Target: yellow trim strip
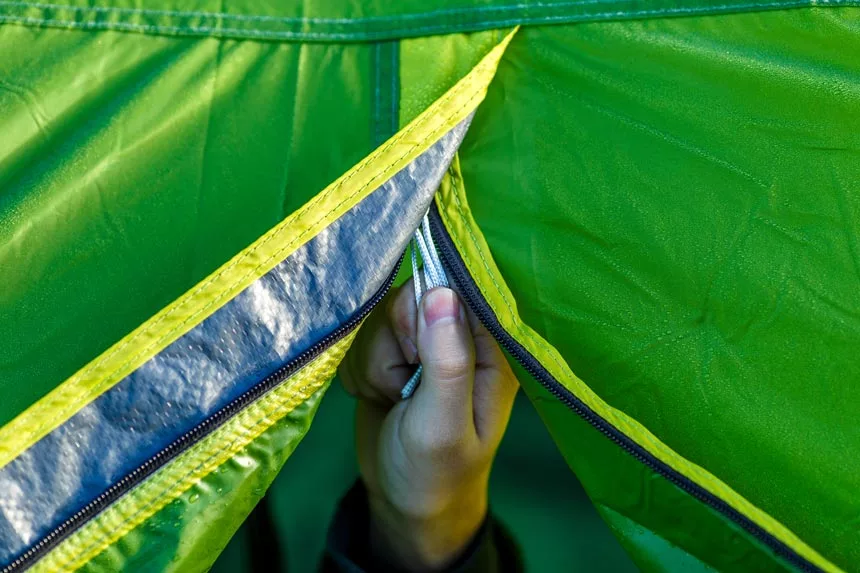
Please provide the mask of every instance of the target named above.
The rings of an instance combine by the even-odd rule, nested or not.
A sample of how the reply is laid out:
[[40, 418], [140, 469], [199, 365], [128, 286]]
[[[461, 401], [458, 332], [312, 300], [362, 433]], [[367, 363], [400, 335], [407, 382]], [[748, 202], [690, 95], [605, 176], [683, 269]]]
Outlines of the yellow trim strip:
[[515, 29], [465, 77], [406, 127], [300, 209], [272, 229], [204, 280], [106, 351], [0, 430], [0, 469], [44, 436], [65, 422], [81, 409], [206, 318], [350, 209], [388, 179], [411, 162], [472, 112], [482, 101], [504, 50], [514, 34]]
[[515, 301], [491, 255], [490, 249], [469, 209], [456, 157], [435, 199], [443, 221], [472, 278], [504, 329], [512, 336], [549, 371], [551, 375], [590, 408], [661, 461], [726, 502], [805, 559], [828, 572], [839, 572], [839, 568], [826, 559], [778, 521], [754, 505], [706, 470], [684, 458], [662, 442], [640, 423], [605, 402], [574, 374], [559, 352], [543, 338], [522, 321], [518, 313]]
[[237, 454], [273, 425], [300, 405], [330, 380], [355, 336], [356, 329], [282, 384], [252, 404], [200, 442], [179, 456], [83, 526], [37, 562], [32, 569], [33, 573], [77, 570], [88, 562]]

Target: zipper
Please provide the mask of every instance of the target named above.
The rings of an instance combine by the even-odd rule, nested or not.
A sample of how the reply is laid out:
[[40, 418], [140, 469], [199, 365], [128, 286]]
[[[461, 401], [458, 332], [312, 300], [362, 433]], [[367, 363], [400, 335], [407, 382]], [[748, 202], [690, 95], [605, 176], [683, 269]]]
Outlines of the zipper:
[[464, 302], [503, 348], [539, 383], [572, 411], [644, 465], [682, 490], [723, 515], [750, 534], [782, 558], [802, 571], [817, 572], [821, 570], [719, 497], [713, 494], [654, 456], [633, 440], [595, 412], [553, 377], [547, 369], [504, 329], [473, 280], [441, 219], [435, 200], [429, 212], [430, 229], [444, 267]]
[[357, 327], [377, 305], [390, 289], [403, 261], [402, 255], [385, 282], [363, 306], [346, 322], [318, 342], [247, 390], [242, 394], [151, 457], [140, 466], [122, 478], [62, 523], [3, 568], [0, 573], [11, 573], [28, 568], [75, 531], [160, 468], [222, 425], [241, 411], [283, 382]]

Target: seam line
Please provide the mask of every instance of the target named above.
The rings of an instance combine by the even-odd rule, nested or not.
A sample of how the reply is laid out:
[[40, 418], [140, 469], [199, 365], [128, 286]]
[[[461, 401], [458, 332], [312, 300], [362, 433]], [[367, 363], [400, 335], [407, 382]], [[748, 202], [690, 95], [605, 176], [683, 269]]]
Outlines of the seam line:
[[[193, 484], [179, 492], [175, 497], [169, 495], [171, 489], [181, 482], [190, 478], [217, 459], [226, 452], [231, 452], [235, 445], [244, 442], [251, 442], [246, 438], [257, 431], [261, 426], [263, 431], [273, 425], [300, 405], [310, 397], [311, 392], [319, 389], [323, 385], [318, 382], [314, 382], [297, 389], [281, 403], [260, 413], [260, 417], [255, 423], [242, 429], [238, 435], [234, 434], [229, 444], [216, 450], [207, 458], [203, 460], [195, 467], [190, 469], [183, 475], [177, 479], [170, 479], [157, 493], [152, 495], [150, 501], [122, 520], [117, 527], [121, 527], [132, 524], [131, 529], [153, 514], [167, 503], [162, 503], [176, 498], [190, 488]], [[63, 569], [76, 559], [90, 552], [100, 545], [110, 545], [109, 535], [103, 535], [84, 548], [72, 554], [58, 565], [58, 569]], [[235, 453], [225, 457], [225, 461]], [[154, 507], [154, 511], [148, 512]]]
[[369, 16], [354, 18], [274, 16], [245, 14], [233, 14], [226, 12], [214, 12], [131, 8], [108, 6], [78, 6], [66, 4], [12, 1], [0, 1], [0, 7], [5, 6], [20, 8], [29, 8], [83, 12], [126, 14], [148, 16], [156, 16], [199, 17], [241, 21], [291, 23], [302, 24], [306, 23], [319, 24], [358, 25], [378, 21], [382, 22], [408, 20], [450, 15], [489, 12], [506, 12], [531, 8], [549, 9], [571, 7], [582, 5], [607, 4], [617, 3], [617, 0], [577, 0], [553, 3], [537, 2], [512, 4], [496, 6], [468, 6], [404, 14]]
[[396, 133], [399, 129], [399, 96], [400, 74], [399, 58], [400, 44], [399, 40], [394, 40], [391, 49], [391, 65], [390, 74], [391, 78], [390, 113], [390, 124], [389, 128], [391, 133]]
[[[640, 17], [676, 16], [776, 9], [828, 7], [860, 7], [860, 0], [790, 0], [781, 2], [740, 3], [692, 7], [681, 7], [641, 10], [622, 10], [531, 16], [525, 15], [503, 19], [488, 18], [480, 21], [443, 22], [419, 26], [403, 26], [387, 29], [352, 32], [322, 32], [287, 30], [269, 30], [216, 26], [168, 26], [119, 22], [81, 21], [0, 14], [0, 23], [14, 23], [33, 26], [51, 26], [72, 29], [95, 30], [112, 30], [173, 35], [203, 35], [240, 37], [278, 40], [359, 41], [461, 31], [471, 31], [522, 24], [569, 23], [611, 19], [634, 19]], [[427, 17], [431, 13], [421, 14], [406, 14], [390, 18], [393, 22]], [[237, 20], [236, 15], [225, 15], [211, 14], [218, 20]], [[550, 9], [564, 6], [549, 4], [541, 6], [529, 5], [529, 8]], [[603, 3], [590, 0], [584, 0], [569, 7]], [[365, 23], [367, 19], [356, 19], [349, 22]], [[68, 9], [78, 11], [87, 9], [75, 7]], [[259, 16], [254, 18], [276, 18]]]
[[[627, 415], [622, 412], [620, 417], [615, 415], [615, 408], [603, 401], [611, 418], [596, 410], [595, 412], [637, 443], [645, 442], [650, 446], [647, 450], [658, 459], [726, 503], [809, 562], [820, 567], [816, 560], [805, 554], [807, 550], [830, 565], [829, 561], [777, 519], [760, 509], [717, 477], [689, 460], [661, 441], [643, 426], [644, 432], [636, 432], [636, 438], [623, 429], [628, 424], [618, 424]], [[467, 228], [472, 244], [472, 251], [476, 251], [498, 294], [506, 306], [513, 325], [521, 335], [544, 350], [562, 373], [569, 371], [569, 367], [563, 364], [548, 342], [526, 328], [523, 322], [515, 311], [492, 271], [468, 219], [459, 194], [465, 192], [460, 174], [450, 168], [449, 172], [453, 181], [453, 192], [461, 225]], [[665, 450], [671, 456], [676, 456], [685, 463], [683, 470], [657, 453]], [[775, 533], [774, 529], [786, 531], [795, 540], [787, 541], [783, 535]], [[590, 408], [593, 406], [572, 390], [567, 388]], [[463, 246], [455, 237], [455, 233], [450, 233], [459, 250]], [[805, 551], [800, 552], [794, 543], [799, 543]], [[755, 518], [747, 509], [754, 509]], [[602, 402], [601, 398], [595, 395], [596, 399]], [[556, 374], [549, 372], [552, 376], [557, 378]], [[445, 213], [444, 209], [440, 209], [440, 213]], [[730, 497], [735, 503], [729, 502]]]
[[377, 146], [381, 144], [380, 138], [381, 104], [380, 86], [381, 82], [381, 52], [382, 48], [380, 42], [373, 44], [373, 55], [372, 59], [374, 95], [373, 101], [372, 122], [372, 131], [373, 145]]
[[[203, 307], [151, 342], [121, 365], [103, 376], [102, 382], [87, 391], [63, 397], [67, 406], [51, 418], [51, 423], [58, 418], [63, 419], [79, 407], [78, 400], [87, 394], [99, 395], [116, 380], [111, 380], [115, 373], [125, 368], [179, 331], [186, 325], [225, 299], [233, 288], [250, 277], [301, 240], [329, 215], [379, 180], [388, 177], [394, 166], [416, 149], [434, 137], [439, 137], [437, 127], [421, 140], [410, 145], [402, 155], [393, 161], [381, 172], [326, 213], [317, 217], [304, 231], [284, 245], [259, 264], [226, 287]], [[195, 288], [180, 305], [172, 308], [144, 329], [137, 332], [119, 346], [109, 350], [78, 375], [74, 375], [73, 379], [83, 379], [130, 344], [152, 331], [163, 322], [184, 307], [200, 292], [276, 238], [287, 227], [279, 227], [268, 233], [259, 244], [248, 250]], [[416, 123], [401, 132], [386, 145], [378, 149], [354, 168], [353, 172], [335, 186], [321, 193], [299, 210], [291, 226], [297, 225], [318, 203], [340, 189], [355, 176], [364, 171], [369, 164], [430, 120], [432, 116], [425, 116], [424, 120]], [[472, 88], [476, 82], [472, 80], [462, 84], [462, 89], [453, 91], [440, 100], [440, 106]], [[472, 95], [444, 121], [443, 125], [471, 104], [480, 94], [480, 89]], [[35, 436], [39, 435], [51, 424], [44, 423], [34, 430], [26, 433], [28, 443]]]

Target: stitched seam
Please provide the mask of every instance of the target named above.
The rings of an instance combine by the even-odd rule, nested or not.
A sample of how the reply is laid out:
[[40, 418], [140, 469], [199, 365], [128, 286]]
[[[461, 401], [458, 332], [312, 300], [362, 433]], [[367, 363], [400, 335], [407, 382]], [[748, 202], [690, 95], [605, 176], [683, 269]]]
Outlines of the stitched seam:
[[550, 349], [548, 344], [524, 328], [522, 321], [517, 319], [518, 315], [513, 309], [512, 304], [509, 300], [495, 277], [483, 252], [479, 245], [476, 237], [471, 226], [466, 218], [461, 200], [457, 197], [457, 206], [460, 217], [467, 229], [473, 244], [474, 249], [478, 254], [487, 273], [490, 277], [494, 287], [506, 306], [511, 320], [519, 332], [540, 346], [550, 357], [557, 366], [563, 371], [566, 369]]
[[371, 83], [373, 94], [372, 101], [371, 130], [375, 147], [381, 145], [398, 132], [399, 128], [395, 104], [398, 83], [397, 52], [399, 45], [399, 40], [382, 40], [373, 43], [370, 76], [374, 79]]
[[[458, 192], [454, 192], [457, 202], [458, 212], [462, 222], [469, 233], [473, 246], [479, 257], [497, 292], [507, 308], [510, 319], [519, 333], [545, 351], [558, 368], [564, 373], [568, 369], [558, 358], [548, 342], [525, 328], [522, 320], [518, 319], [518, 314], [514, 311], [511, 303], [497, 280], [486, 259], [469, 222], [458, 196]], [[655, 450], [667, 449], [680, 456], [656, 438], [646, 434], [639, 435], [640, 440], [647, 442]], [[704, 475], [696, 468], [686, 468], [696, 475], [703, 481], [711, 479], [709, 475]], [[614, 425], [618, 424], [614, 412], [607, 412], [612, 416]], [[716, 488], [725, 491], [725, 487], [721, 484]], [[714, 475], [712, 479], [719, 479]], [[607, 404], [607, 408], [613, 409]]]
[[391, 133], [396, 133], [399, 128], [399, 92], [400, 74], [399, 57], [400, 43], [396, 39], [395, 43], [392, 47], [391, 52], [391, 74], [390, 114], [390, 122], [389, 129]]
[[[161, 503], [174, 499], [195, 484], [192, 483], [174, 496], [169, 496], [170, 490], [177, 484], [191, 477], [220, 456], [224, 456], [224, 461], [236, 454], [225, 455], [225, 451], [230, 453], [237, 443], [246, 442], [245, 437], [267, 422], [269, 427], [302, 403], [308, 396], [305, 392], [317, 384], [310, 384], [299, 389], [274, 411], [262, 413], [261, 419], [251, 426], [243, 430], [224, 448], [216, 451], [193, 468], [177, 479], [171, 480], [157, 493], [153, 495], [151, 500], [119, 523], [116, 529], [121, 529], [133, 522], [132, 528], [160, 509], [159, 504], [163, 507], [167, 503]], [[60, 563], [58, 568], [63, 569], [71, 562], [102, 544], [109, 544], [110, 535], [102, 535], [101, 537]], [[154, 512], [147, 511], [155, 505]], [[147, 513], [141, 520], [141, 515]], [[110, 532], [115, 533], [115, 529]]]
[[[344, 199], [331, 210], [316, 219], [311, 226], [228, 287], [223, 288], [221, 293], [203, 307], [145, 347], [124, 363], [103, 376], [103, 381], [92, 388], [63, 397], [64, 401], [71, 399], [75, 402], [88, 394], [100, 395], [103, 389], [111, 385], [113, 376], [145, 354], [151, 349], [169, 338], [191, 321], [228, 296], [230, 291], [312, 231], [315, 226], [333, 212], [381, 178], [386, 177], [397, 163], [438, 134], [439, 128], [435, 128], [420, 141], [410, 146], [405, 153], [388, 165], [383, 172], [377, 175], [356, 191]], [[150, 325], [138, 332], [114, 349], [110, 349], [96, 362], [89, 366], [79, 375], [75, 375], [74, 379], [83, 379], [134, 341], [153, 330], [166, 319], [186, 306], [194, 297], [224, 274], [262, 248], [269, 242], [277, 237], [287, 227], [278, 227], [253, 248], [247, 251], [200, 285], [179, 305], [171, 309]], [[419, 121], [403, 131], [386, 145], [369, 156], [357, 166], [352, 173], [334, 187], [322, 193], [297, 212], [293, 224], [300, 222], [303, 216], [318, 203], [339, 189], [355, 176], [365, 170], [366, 166], [417, 129], [424, 126], [433, 117], [428, 114], [423, 121]], [[477, 80], [474, 79], [463, 84], [461, 90], [454, 90], [439, 101], [439, 108], [452, 99], [473, 88]], [[480, 90], [473, 94], [442, 123], [443, 126], [465, 108], [481, 94]], [[71, 403], [50, 420], [63, 419], [70, 413], [79, 408], [77, 403]], [[34, 431], [26, 431], [27, 441], [41, 433], [51, 424], [43, 423]]]
[[[455, 192], [458, 213], [471, 238], [474, 249], [477, 253], [498, 294], [506, 306], [511, 321], [519, 333], [545, 351], [550, 358], [561, 371], [565, 372], [568, 368], [558, 358], [549, 343], [526, 328], [522, 320], [518, 316], [511, 303], [502, 289], [480, 247], [471, 225], [466, 217], [464, 209], [459, 197], [459, 192]], [[668, 448], [668, 446], [646, 434], [639, 437], [657, 449]], [[701, 473], [692, 468], [689, 469], [701, 477]], [[609, 412], [613, 419], [617, 419], [613, 412]], [[462, 181], [458, 174], [457, 180]], [[613, 408], [608, 403], [607, 408]]]
[[[71, 551], [72, 554], [58, 565], [58, 569], [63, 569], [76, 559], [90, 552], [99, 545], [110, 543], [111, 534], [133, 522], [132, 527], [120, 535], [118, 539], [166, 504], [166, 502], [176, 498], [193, 486], [193, 482], [173, 496], [169, 495], [171, 489], [194, 475], [220, 457], [219, 465], [235, 455], [236, 445], [242, 443], [248, 443], [309, 398], [310, 395], [325, 383], [326, 376], [321, 376], [316, 380], [296, 389], [279, 401], [275, 402], [267, 408], [261, 408], [258, 421], [238, 431], [228, 445], [218, 449], [180, 477], [173, 479], [166, 479], [166, 483], [158, 492], [152, 495], [150, 501], [120, 521], [110, 533], [102, 536], [77, 552]], [[257, 435], [246, 439], [253, 433]], [[259, 432], [256, 430], [265, 424]], [[325, 366], [325, 362], [318, 365]], [[149, 510], [155, 506], [153, 512]]]
[[116, 30], [133, 31], [157, 34], [212, 34], [218, 36], [237, 36], [251, 38], [291, 40], [330, 40], [353, 41], [363, 39], [368, 40], [406, 35], [418, 35], [448, 31], [484, 29], [490, 27], [502, 27], [520, 24], [537, 24], [555, 22], [572, 22], [614, 18], [627, 19], [638, 17], [705, 14], [758, 9], [785, 9], [807, 7], [841, 7], [860, 6], [860, 0], [798, 0], [782, 2], [725, 4], [709, 6], [670, 8], [647, 10], [623, 10], [549, 16], [524, 16], [500, 20], [489, 19], [476, 22], [440, 23], [415, 27], [404, 27], [354, 33], [279, 31], [261, 30], [254, 28], [232, 28], [205, 26], [168, 26], [137, 24], [121, 22], [81, 22], [66, 20], [0, 15], [0, 23], [15, 23], [38, 26], [43, 25], [86, 30]]
[[[478, 6], [460, 7], [413, 13], [359, 17], [354, 18], [314, 17], [299, 17], [235, 14], [220, 12], [144, 9], [107, 6], [79, 6], [50, 3], [32, 3], [28, 2], [0, 1], [0, 6], [57, 10], [87, 13], [125, 14], [147, 16], [194, 17], [253, 22], [268, 22], [302, 24], [308, 23], [313, 24], [361, 25], [367, 22], [387, 22], [419, 19], [458, 14], [487, 13], [534, 9], [543, 10], [605, 4], [607, 5], [624, 3], [617, 0], [578, 0], [553, 3], [536, 2], [511, 4], [496, 6]], [[837, 0], [804, 0], [803, 5], [812, 5], [834, 3], [841, 3]], [[793, 2], [773, 2], [750, 5], [761, 6], [791, 4]], [[713, 5], [709, 8], [719, 9], [736, 6], [732, 4]]]
[[373, 56], [371, 60], [371, 65], [373, 69], [374, 85], [374, 92], [372, 116], [372, 125], [373, 141], [374, 145], [379, 145], [383, 142], [380, 141], [380, 99], [381, 67], [380, 63], [381, 57], [381, 44], [376, 42], [373, 46]]
[[444, 15], [490, 12], [506, 12], [531, 8], [548, 9], [597, 4], [615, 4], [618, 0], [579, 0], [566, 2], [552, 3], [534, 2], [495, 6], [480, 6], [443, 9], [424, 12], [390, 15], [369, 16], [354, 18], [300, 17], [234, 14], [223, 12], [142, 9], [106, 6], [79, 6], [50, 3], [40, 3], [0, 1], [0, 6], [58, 10], [77, 12], [84, 12], [124, 14], [151, 16], [186, 17], [198, 17], [229, 20], [261, 22], [357, 25], [377, 21], [385, 22], [425, 18]]
[[[230, 285], [222, 289], [222, 293], [216, 297], [205, 306], [188, 317], [179, 325], [166, 333], [157, 341], [151, 344], [120, 367], [114, 370], [111, 374], [126, 367], [151, 348], [172, 335], [188, 323], [228, 296], [228, 292], [258, 271], [291, 247], [297, 242], [313, 231], [313, 227], [330, 215], [381, 178], [386, 178], [393, 169], [394, 165], [409, 155], [414, 148], [422, 146], [436, 134], [432, 133], [412, 147], [384, 170], [356, 191], [345, 198], [332, 209], [316, 219], [311, 226], [285, 245], [281, 247], [261, 263]], [[223, 274], [256, 252], [278, 236], [277, 232], [267, 237], [258, 245], [245, 253], [205, 283], [192, 294], [189, 299], [216, 280]], [[327, 192], [322, 194], [308, 204], [307, 208], [302, 210], [296, 219], [297, 223], [305, 211], [347, 183], [358, 172], [358, 170], [336, 187]], [[152, 329], [172, 313], [176, 311], [187, 303], [183, 304], [172, 309], [152, 325]], [[473, 100], [478, 94], [474, 94], [464, 105], [453, 113], [448, 119], [455, 116]], [[384, 149], [390, 148], [392, 144]]]
[[[695, 476], [699, 486], [724, 500], [728, 504], [814, 564], [817, 560], [804, 553], [810, 552], [827, 564], [831, 563], [780, 522], [754, 505], [715, 476], [694, 464], [652, 435], [646, 430], [644, 434], [637, 432], [639, 439], [649, 444], [653, 450], [664, 450], [669, 453], [670, 459], [673, 455], [686, 462], [685, 473], [666, 460], [662, 461], [683, 475]], [[488, 275], [507, 308], [511, 319], [518, 332], [546, 351], [550, 358], [560, 369], [563, 374], [567, 369], [551, 349], [548, 342], [524, 328], [522, 321], [517, 319], [511, 304], [496, 279], [480, 247], [471, 225], [466, 217], [459, 195], [462, 186], [456, 186], [454, 192], [458, 214], [463, 224], [467, 229], [473, 244], [473, 250], [477, 252]], [[610, 410], [611, 422], [617, 427], [618, 417]], [[462, 177], [450, 171], [458, 182], [462, 183]], [[803, 552], [797, 550], [796, 543], [803, 547]], [[793, 542], [786, 541], [786, 534]], [[734, 503], [730, 502], [728, 498], [734, 498]], [[717, 480], [716, 484], [710, 482]], [[607, 408], [612, 409], [607, 403]]]
[[462, 180], [459, 175], [453, 170], [449, 171], [454, 181], [454, 196], [458, 213], [462, 222], [466, 228], [470, 236], [475, 251], [477, 251], [485, 269], [497, 291], [501, 297], [507, 308], [509, 314], [515, 323], [517, 323], [516, 316], [511, 304], [504, 295], [500, 286], [491, 270], [489, 265], [483, 254], [482, 249], [479, 248], [477, 239], [466, 217], [464, 208], [460, 198], [460, 187]]

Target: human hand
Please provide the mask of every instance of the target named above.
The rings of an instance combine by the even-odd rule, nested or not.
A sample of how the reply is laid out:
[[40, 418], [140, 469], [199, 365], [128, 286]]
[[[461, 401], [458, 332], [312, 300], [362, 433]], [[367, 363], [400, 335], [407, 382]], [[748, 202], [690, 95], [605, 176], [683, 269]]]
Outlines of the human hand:
[[[356, 442], [361, 474], [367, 490], [371, 517], [371, 550], [386, 557], [388, 561], [404, 569], [427, 570], [440, 569], [458, 559], [484, 521], [487, 511], [487, 488], [492, 461], [507, 425], [518, 384], [503, 354], [493, 337], [463, 305], [454, 291], [442, 287], [431, 290], [423, 297], [420, 312], [415, 306], [411, 281], [375, 310], [357, 336], [338, 373], [347, 391], [358, 398], [356, 417]], [[423, 367], [422, 380], [411, 399], [400, 401], [400, 390], [415, 370], [419, 356]]]

